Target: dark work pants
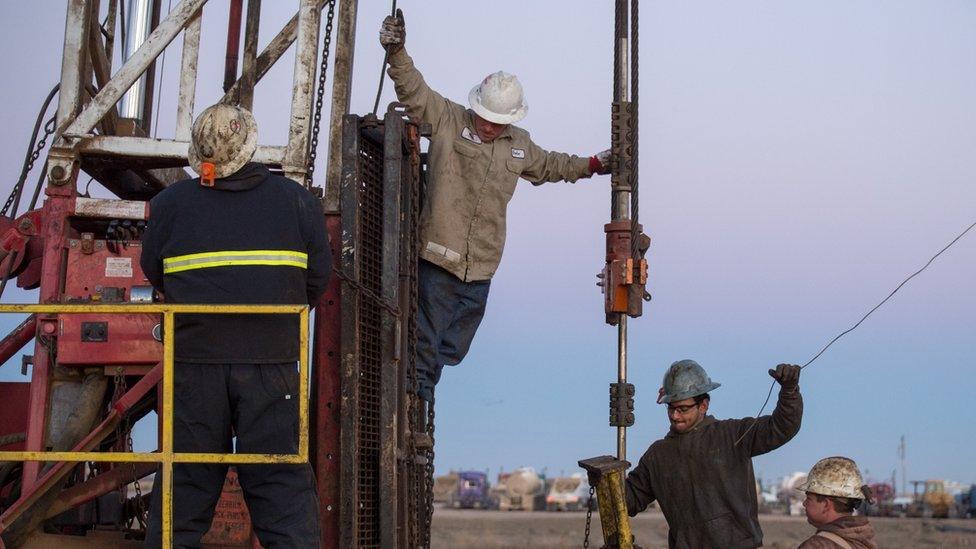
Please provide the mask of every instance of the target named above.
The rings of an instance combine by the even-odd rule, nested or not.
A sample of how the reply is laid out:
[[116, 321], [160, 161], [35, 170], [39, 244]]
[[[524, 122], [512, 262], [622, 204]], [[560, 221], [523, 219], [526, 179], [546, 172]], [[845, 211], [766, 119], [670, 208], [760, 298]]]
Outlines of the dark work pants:
[[441, 376], [443, 365], [458, 365], [467, 353], [476, 332], [484, 316], [491, 280], [464, 282], [445, 270], [429, 262], [421, 260], [418, 267], [419, 301], [418, 335], [417, 348], [418, 395], [429, 403], [433, 398], [434, 388]]
[[[296, 364], [194, 364], [177, 362], [174, 367], [174, 450], [178, 452], [227, 453], [232, 452], [232, 436], [236, 436], [236, 453], [297, 453], [299, 377]], [[237, 465], [238, 477], [257, 537], [265, 548], [319, 548], [319, 515], [312, 471], [309, 464]], [[175, 464], [174, 468], [173, 547], [199, 547], [201, 538], [209, 530], [229, 466], [218, 464]], [[161, 483], [155, 483], [152, 495], [146, 547], [161, 546]]]

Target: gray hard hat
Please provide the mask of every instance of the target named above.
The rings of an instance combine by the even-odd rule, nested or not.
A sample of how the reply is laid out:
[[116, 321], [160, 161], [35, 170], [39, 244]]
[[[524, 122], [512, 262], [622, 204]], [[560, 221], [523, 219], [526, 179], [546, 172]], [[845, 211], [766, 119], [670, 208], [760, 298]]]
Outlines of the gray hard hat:
[[214, 165], [214, 177], [219, 178], [228, 176], [236, 172], [252, 158], [257, 146], [257, 126], [253, 115], [246, 109], [233, 105], [218, 103], [204, 110], [198, 117], [192, 126], [188, 160], [190, 167], [201, 176], [201, 163], [206, 162]]
[[670, 366], [663, 379], [663, 394], [660, 400], [663, 404], [680, 401], [707, 393], [719, 387], [719, 383], [713, 382], [702, 367], [693, 360], [686, 359], [675, 362]]

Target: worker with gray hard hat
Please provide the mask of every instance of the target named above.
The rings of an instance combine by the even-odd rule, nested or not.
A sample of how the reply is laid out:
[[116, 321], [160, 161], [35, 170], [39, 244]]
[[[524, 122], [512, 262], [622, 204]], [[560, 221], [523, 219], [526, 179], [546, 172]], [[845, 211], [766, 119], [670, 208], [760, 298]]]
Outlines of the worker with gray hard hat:
[[[304, 187], [291, 179], [271, 174], [265, 165], [250, 162], [257, 145], [257, 128], [252, 114], [239, 106], [219, 104], [206, 109], [193, 123], [188, 162], [199, 178], [175, 182], [151, 200], [148, 227], [142, 242], [141, 266], [148, 280], [172, 304], [285, 304], [314, 305], [325, 289], [332, 266], [321, 203]], [[300, 334], [298, 315], [230, 314], [175, 315], [173, 445], [175, 452], [212, 453], [297, 454]], [[311, 467], [307, 464], [242, 464], [235, 467], [255, 532], [263, 547], [318, 547], [320, 542], [318, 506]], [[175, 464], [173, 470], [173, 547], [198, 547], [210, 527], [228, 470], [227, 464]], [[149, 547], [161, 546], [161, 481], [153, 490], [146, 542]]]
[[528, 132], [514, 125], [528, 114], [528, 106], [518, 77], [500, 71], [488, 75], [468, 93], [468, 108], [445, 98], [430, 88], [404, 48], [406, 30], [401, 12], [395, 17], [387, 17], [382, 23], [379, 42], [388, 50], [389, 70], [399, 101], [407, 105], [409, 115], [430, 124], [429, 177], [420, 223], [419, 322], [417, 349], [418, 395], [430, 402], [444, 365], [458, 365], [465, 356], [484, 314], [491, 280], [500, 264], [506, 236], [506, 211], [520, 177], [536, 185], [559, 181], [572, 182], [611, 171], [609, 150], [586, 158], [542, 149], [531, 140]]
[[672, 364], [665, 374], [657, 403], [666, 404], [670, 428], [666, 436], [651, 445], [627, 476], [625, 489], [628, 512], [633, 517], [654, 501], [658, 503], [669, 525], [669, 548], [753, 548], [761, 546], [763, 534], [758, 521], [758, 504], [752, 457], [769, 452], [785, 444], [799, 431], [802, 414], [802, 400], [799, 389], [800, 366], [781, 364], [768, 372], [780, 385], [778, 401], [771, 415], [754, 418], [718, 420], [709, 414], [710, 392], [720, 387], [694, 360], [682, 360]]
[[825, 458], [817, 462], [810, 471], [806, 481], [796, 489], [805, 493], [806, 497], [803, 503], [808, 522], [817, 529], [816, 533], [801, 544], [799, 549], [876, 549], [877, 545], [874, 540], [875, 533], [867, 518], [863, 516], [853, 516], [864, 500], [871, 502], [871, 489], [864, 484], [856, 463], [849, 458], [837, 456]]

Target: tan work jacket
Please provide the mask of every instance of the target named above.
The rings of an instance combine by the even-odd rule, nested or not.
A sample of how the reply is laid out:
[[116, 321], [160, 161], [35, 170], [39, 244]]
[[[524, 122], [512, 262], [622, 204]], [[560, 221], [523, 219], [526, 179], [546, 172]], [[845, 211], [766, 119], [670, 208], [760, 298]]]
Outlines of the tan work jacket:
[[443, 268], [465, 282], [490, 279], [495, 273], [502, 255], [506, 236], [506, 212], [519, 176], [535, 184], [565, 180], [571, 182], [590, 175], [587, 158], [544, 150], [532, 142], [527, 131], [512, 125], [490, 143], [482, 143], [475, 130], [473, 112], [443, 97], [428, 86], [406, 51], [402, 49], [389, 57], [389, 71], [399, 100], [408, 106], [408, 114], [430, 124], [432, 128], [429, 151], [429, 182], [420, 221], [420, 241], [421, 257]]

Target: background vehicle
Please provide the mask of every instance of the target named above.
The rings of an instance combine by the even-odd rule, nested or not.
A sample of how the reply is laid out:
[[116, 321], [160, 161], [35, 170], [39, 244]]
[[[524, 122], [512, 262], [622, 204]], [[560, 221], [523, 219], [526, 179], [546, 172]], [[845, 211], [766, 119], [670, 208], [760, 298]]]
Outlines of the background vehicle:
[[560, 477], [555, 479], [546, 497], [546, 511], [577, 511], [586, 509], [590, 488], [586, 476], [581, 473], [576, 473], [569, 477]]

